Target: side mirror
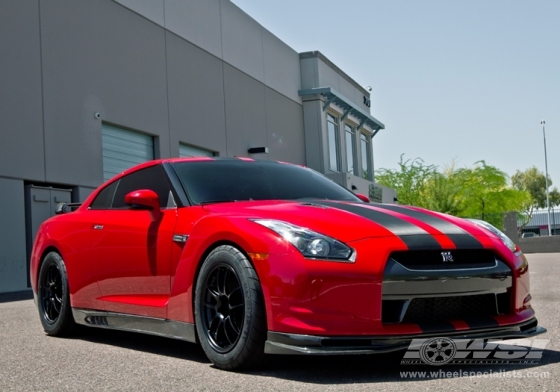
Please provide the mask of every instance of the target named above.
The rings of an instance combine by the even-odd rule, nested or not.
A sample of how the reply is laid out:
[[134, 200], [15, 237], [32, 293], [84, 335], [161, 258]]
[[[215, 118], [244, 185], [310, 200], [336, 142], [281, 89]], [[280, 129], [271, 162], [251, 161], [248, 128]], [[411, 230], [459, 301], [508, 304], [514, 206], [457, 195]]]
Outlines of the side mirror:
[[154, 191], [146, 189], [141, 190], [137, 190], [129, 193], [125, 196], [125, 201], [126, 205], [134, 209], [145, 209], [153, 211], [160, 211], [160, 205], [158, 195]]
[[357, 192], [356, 196], [365, 203], [370, 203], [370, 200], [366, 195], [358, 193]]

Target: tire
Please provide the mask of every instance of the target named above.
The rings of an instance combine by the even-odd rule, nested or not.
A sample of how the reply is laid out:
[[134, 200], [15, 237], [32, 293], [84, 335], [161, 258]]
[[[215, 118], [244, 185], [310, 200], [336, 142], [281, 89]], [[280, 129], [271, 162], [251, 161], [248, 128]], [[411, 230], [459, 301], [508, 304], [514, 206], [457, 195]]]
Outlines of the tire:
[[50, 252], [44, 258], [40, 269], [38, 283], [38, 308], [41, 322], [47, 335], [60, 337], [70, 335], [75, 329], [75, 323], [72, 314], [69, 297], [68, 280], [65, 265], [60, 255], [55, 252]]
[[253, 368], [262, 363], [266, 338], [266, 317], [262, 291], [256, 272], [245, 256], [237, 249], [231, 246], [224, 245], [218, 247], [211, 252], [203, 263], [196, 283], [195, 296], [195, 320], [198, 337], [203, 350], [212, 363], [218, 368], [226, 370], [239, 370]]

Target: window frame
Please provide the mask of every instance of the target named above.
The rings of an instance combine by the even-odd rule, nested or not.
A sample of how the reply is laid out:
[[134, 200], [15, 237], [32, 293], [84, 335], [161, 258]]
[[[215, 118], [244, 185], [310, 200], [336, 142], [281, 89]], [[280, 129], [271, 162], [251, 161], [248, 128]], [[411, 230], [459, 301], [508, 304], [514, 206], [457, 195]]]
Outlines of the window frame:
[[[360, 169], [359, 167], [360, 177], [369, 181], [373, 181], [373, 166], [372, 143], [372, 137], [367, 133], [363, 132], [359, 132], [360, 136]], [[363, 149], [364, 145], [364, 141], [366, 149], [365, 154], [366, 155], [364, 158], [364, 151]], [[368, 170], [364, 170], [364, 162], [366, 166]]]
[[[179, 200], [177, 193], [171, 180], [170, 180], [167, 172], [162, 164], [156, 164], [134, 171], [123, 176], [108, 184], [99, 191], [88, 207], [89, 210], [126, 210], [131, 209], [126, 204], [123, 206], [115, 206], [116, 198], [122, 185], [132, 176], [135, 176], [144, 174], [149, 170], [159, 170], [162, 174], [158, 176], [157, 175], [158, 181], [165, 181], [169, 190], [167, 194], [167, 199], [162, 198], [160, 194], [158, 194], [161, 210], [178, 208], [177, 200]], [[111, 191], [111, 201], [110, 206], [94, 207], [94, 205], [100, 196], [111, 187], [115, 187]], [[140, 187], [136, 187], [123, 195], [123, 197], [130, 192], [141, 189], [150, 189], [157, 193], [159, 193], [151, 187], [145, 185]], [[169, 193], [170, 191], [174, 206], [169, 205]]]
[[[341, 159], [340, 136], [340, 129], [339, 116], [331, 112], [327, 111], [326, 114], [326, 121], [327, 125], [326, 129], [328, 150], [327, 148], [328, 156], [328, 170], [335, 172], [341, 172]], [[336, 166], [334, 169], [331, 165], [332, 165], [331, 153], [335, 152]], [[328, 126], [332, 124], [334, 127], [334, 141], [331, 140], [331, 130]]]
[[[347, 122], [344, 122], [344, 137], [346, 150], [346, 172], [354, 175], [359, 177], [358, 160], [357, 152], [356, 133], [356, 127], [351, 124]], [[348, 154], [349, 150], [348, 141], [348, 136], [350, 136], [350, 146], [352, 165], [352, 169], [348, 168], [350, 161]]]

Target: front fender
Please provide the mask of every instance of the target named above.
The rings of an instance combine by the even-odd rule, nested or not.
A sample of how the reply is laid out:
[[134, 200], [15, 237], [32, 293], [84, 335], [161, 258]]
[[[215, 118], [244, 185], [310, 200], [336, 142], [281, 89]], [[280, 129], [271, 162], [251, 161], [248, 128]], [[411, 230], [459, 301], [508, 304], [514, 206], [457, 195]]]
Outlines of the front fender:
[[[186, 243], [176, 264], [172, 269], [173, 273], [171, 279], [171, 293], [168, 305], [168, 319], [192, 323], [194, 322], [193, 303], [193, 296], [197, 273], [206, 256], [212, 249], [221, 244], [231, 244], [246, 254], [277, 255], [292, 251], [293, 247], [275, 233], [268, 229], [251, 221], [247, 217], [215, 216], [207, 216], [202, 218], [193, 226]], [[256, 265], [250, 258], [260, 279], [263, 275], [262, 266]], [[268, 309], [267, 297], [265, 294], [265, 303]], [[177, 227], [182, 227], [180, 219]]]

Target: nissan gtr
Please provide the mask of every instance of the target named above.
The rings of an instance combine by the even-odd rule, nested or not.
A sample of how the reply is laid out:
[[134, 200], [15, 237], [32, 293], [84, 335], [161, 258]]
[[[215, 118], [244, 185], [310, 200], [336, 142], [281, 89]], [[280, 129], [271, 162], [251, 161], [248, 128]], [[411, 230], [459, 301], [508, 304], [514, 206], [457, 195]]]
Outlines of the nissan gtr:
[[200, 344], [211, 362], [220, 369], [235, 370], [257, 366], [265, 354], [291, 354], [312, 355], [381, 353], [406, 349], [413, 339], [430, 337], [502, 339], [528, 337], [547, 331], [538, 325], [531, 303], [528, 263], [520, 249], [500, 231], [484, 222], [466, 220], [411, 206], [370, 203], [367, 197], [353, 193], [311, 169], [288, 163], [240, 158], [198, 158], [159, 159], [138, 165], [104, 183], [80, 205], [60, 204], [56, 216], [41, 224], [32, 249], [30, 278], [43, 329], [50, 336], [68, 336], [77, 325], [158, 335]]

